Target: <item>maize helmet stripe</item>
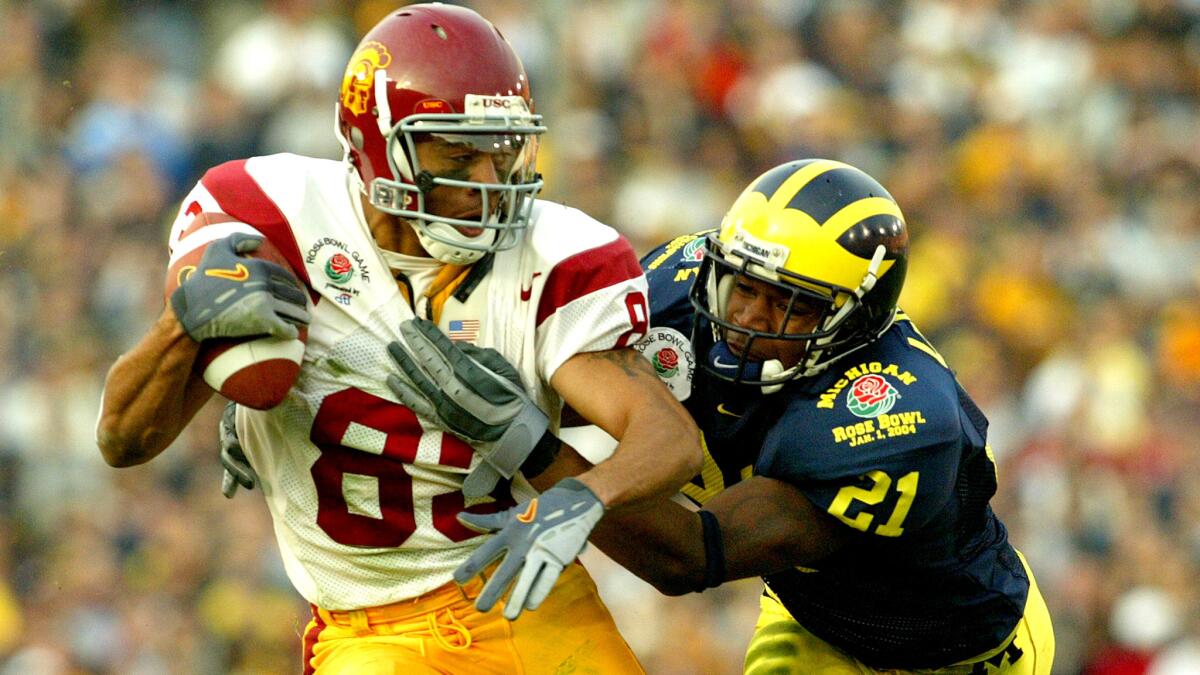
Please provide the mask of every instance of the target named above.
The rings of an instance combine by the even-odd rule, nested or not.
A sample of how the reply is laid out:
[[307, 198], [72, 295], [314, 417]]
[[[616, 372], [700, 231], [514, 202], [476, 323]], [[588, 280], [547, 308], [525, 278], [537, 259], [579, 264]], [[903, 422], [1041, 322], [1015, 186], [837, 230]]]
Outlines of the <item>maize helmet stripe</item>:
[[797, 191], [785, 207], [808, 212], [817, 222], [825, 223], [843, 205], [863, 199], [882, 198], [893, 202], [891, 195], [885, 192], [881, 193], [881, 188], [875, 181], [860, 171], [844, 164], [814, 178]]
[[897, 204], [889, 199], [878, 197], [869, 197], [848, 203], [843, 203], [843, 207], [829, 216], [824, 220], [818, 220], [824, 228], [829, 229], [836, 233], [835, 238], [840, 236], [852, 227], [871, 217], [880, 215], [891, 216], [898, 219], [903, 217]]
[[794, 176], [798, 168], [814, 164], [823, 164], [829, 160], [823, 160], [805, 159], [786, 163], [769, 170], [763, 174], [746, 188], [746, 192], [759, 192], [769, 198], [775, 194], [783, 183]]
[[[894, 260], [907, 244], [907, 234], [903, 227], [903, 216], [898, 206], [894, 201], [880, 197], [869, 197], [849, 204], [825, 221], [823, 227], [833, 233], [839, 245], [847, 251], [861, 258], [871, 260], [877, 245], [884, 244], [886, 252], [884, 260]], [[885, 263], [880, 272], [885, 272], [891, 265]]]
[[[776, 209], [788, 208], [798, 193], [811, 184], [813, 180], [822, 174], [846, 165], [832, 160], [815, 160], [817, 161], [795, 163], [799, 168], [794, 165], [787, 165], [793, 172], [769, 197], [771, 206]], [[798, 211], [810, 213], [801, 208], [791, 207]], [[814, 219], [820, 224], [821, 219]]]

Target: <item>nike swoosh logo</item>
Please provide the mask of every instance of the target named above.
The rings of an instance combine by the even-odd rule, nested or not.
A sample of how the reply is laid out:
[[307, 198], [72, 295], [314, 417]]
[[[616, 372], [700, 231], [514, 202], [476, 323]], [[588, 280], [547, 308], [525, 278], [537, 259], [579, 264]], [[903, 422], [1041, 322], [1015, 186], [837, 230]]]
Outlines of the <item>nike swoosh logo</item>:
[[245, 282], [249, 277], [249, 272], [247, 267], [243, 263], [238, 263], [235, 268], [231, 270], [227, 269], [213, 269], [205, 270], [206, 276], [221, 278], [236, 282]]
[[519, 522], [527, 524], [533, 521], [536, 517], [538, 500], [536, 498], [530, 501], [524, 513], [521, 514], [515, 517]]
[[729, 369], [737, 368], [739, 364], [736, 362], [730, 363], [726, 363], [722, 362], [721, 357], [718, 356], [713, 359], [713, 365], [718, 368]]
[[725, 403], [720, 403], [722, 404], [718, 404], [717, 409], [718, 413], [733, 417], [740, 418], [742, 415], [732, 412], [725, 408]]
[[520, 292], [520, 297], [521, 301], [527, 301], [531, 298], [533, 280], [542, 274], [541, 272], [534, 272], [530, 279], [530, 286], [527, 288], [523, 287]]
[[196, 266], [192, 265], [185, 265], [187, 266], [181, 267], [177, 275], [176, 286], [182, 285], [184, 281], [188, 279], [196, 270]]

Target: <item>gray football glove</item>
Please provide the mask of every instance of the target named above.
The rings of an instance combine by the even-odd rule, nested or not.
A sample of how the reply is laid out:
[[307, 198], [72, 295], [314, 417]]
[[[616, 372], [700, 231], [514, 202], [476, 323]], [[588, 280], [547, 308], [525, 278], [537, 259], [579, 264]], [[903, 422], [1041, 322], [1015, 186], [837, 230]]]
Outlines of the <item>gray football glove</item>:
[[474, 499], [489, 494], [501, 478], [511, 478], [518, 469], [524, 468], [527, 476], [536, 475], [550, 463], [559, 444], [552, 436], [545, 438], [548, 426], [548, 416], [534, 404], [522, 386], [519, 374], [498, 352], [466, 343], [453, 343], [430, 321], [417, 318], [400, 323], [400, 332], [405, 344], [392, 341], [387, 349], [401, 370], [387, 377], [387, 384], [401, 402], [426, 419], [435, 420], [446, 430], [473, 446], [482, 459], [465, 479], [462, 490], [466, 497]]
[[536, 610], [551, 591], [563, 569], [581, 553], [591, 532], [604, 513], [603, 505], [593, 492], [577, 479], [567, 477], [530, 502], [493, 514], [460, 513], [457, 520], [477, 532], [498, 532], [478, 548], [454, 573], [455, 581], [463, 585], [499, 557], [505, 557], [476, 600], [476, 608], [488, 612], [516, 578], [516, 583], [506, 602], [503, 616], [514, 621], [524, 609]]
[[305, 291], [285, 268], [273, 262], [243, 256], [256, 250], [263, 241], [262, 237], [241, 233], [235, 233], [209, 244], [196, 268], [170, 296], [171, 305], [178, 320], [186, 332], [197, 342], [210, 338], [267, 335], [288, 339], [298, 337], [297, 325], [307, 325], [310, 320]]
[[255, 489], [259, 479], [256, 472], [246, 458], [236, 431], [236, 403], [230, 400], [226, 405], [219, 423], [220, 458], [223, 469], [222, 493], [227, 498], [232, 498], [240, 486], [248, 490]]

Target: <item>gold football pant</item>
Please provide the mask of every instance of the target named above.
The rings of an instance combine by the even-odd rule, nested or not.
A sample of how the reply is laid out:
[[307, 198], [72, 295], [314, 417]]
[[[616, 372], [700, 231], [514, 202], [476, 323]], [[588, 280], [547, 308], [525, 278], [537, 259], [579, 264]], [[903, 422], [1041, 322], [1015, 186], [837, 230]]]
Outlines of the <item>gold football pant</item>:
[[1049, 613], [1024, 556], [1018, 552], [1029, 576], [1030, 586], [1024, 613], [1012, 636], [995, 649], [961, 663], [942, 668], [909, 671], [872, 669], [809, 632], [795, 620], [769, 591], [760, 598], [761, 612], [748, 648], [743, 670], [746, 675], [898, 675], [905, 673], [930, 675], [1049, 675], [1055, 650], [1055, 643]]
[[316, 607], [304, 635], [304, 665], [306, 674], [329, 675], [341, 674], [372, 675], [454, 673], [519, 675], [544, 673], [619, 674], [644, 672], [616, 627], [586, 570], [577, 562], [566, 568], [548, 597], [536, 611], [526, 611], [512, 623], [502, 616], [503, 601], [486, 614], [475, 609], [474, 602], [484, 584], [478, 577], [461, 588], [452, 582], [414, 599], [383, 606], [351, 611], [330, 611]]

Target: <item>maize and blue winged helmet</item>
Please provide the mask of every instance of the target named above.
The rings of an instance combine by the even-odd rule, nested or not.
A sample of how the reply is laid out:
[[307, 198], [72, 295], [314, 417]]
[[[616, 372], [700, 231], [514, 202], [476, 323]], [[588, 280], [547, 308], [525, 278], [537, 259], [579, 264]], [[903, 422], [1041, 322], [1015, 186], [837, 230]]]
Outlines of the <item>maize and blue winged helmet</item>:
[[[786, 381], [817, 375], [838, 359], [871, 343], [891, 326], [907, 270], [908, 230], [902, 213], [892, 195], [867, 173], [844, 163], [823, 159], [804, 159], [773, 167], [750, 183], [724, 217], [720, 229], [706, 238], [704, 260], [689, 297], [696, 311], [693, 338], [700, 367], [718, 379], [762, 387], [764, 392], [778, 391]], [[788, 301], [787, 314], [774, 333], [736, 326], [727, 316], [728, 301], [738, 275], [757, 279], [783, 290]], [[778, 361], [756, 362], [748, 358], [754, 339], [804, 341], [805, 348], [799, 363], [787, 366]], [[785, 333], [788, 318], [800, 302], [824, 307], [813, 330], [802, 333]], [[736, 356], [726, 343], [730, 330], [746, 337], [746, 347]]]

